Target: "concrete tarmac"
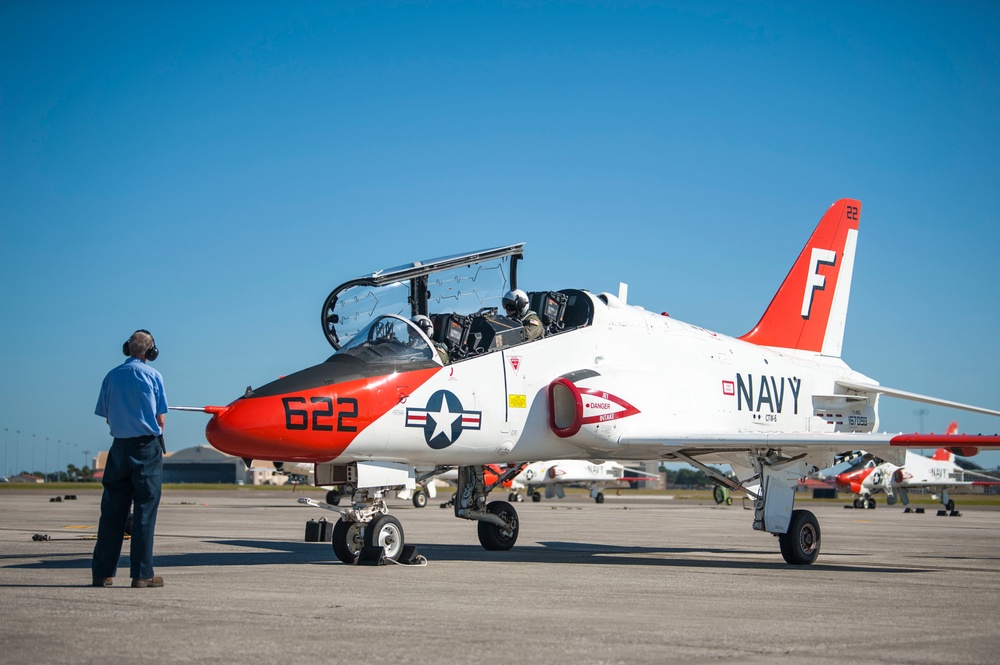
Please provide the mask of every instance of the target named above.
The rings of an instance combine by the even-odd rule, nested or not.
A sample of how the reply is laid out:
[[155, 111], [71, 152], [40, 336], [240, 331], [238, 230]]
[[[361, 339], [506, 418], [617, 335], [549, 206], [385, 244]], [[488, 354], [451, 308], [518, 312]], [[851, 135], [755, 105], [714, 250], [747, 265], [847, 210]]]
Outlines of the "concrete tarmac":
[[[1000, 511], [964, 507], [962, 517], [906, 514], [881, 504], [875, 511], [844, 510], [840, 504], [803, 503], [820, 518], [823, 548], [816, 565], [791, 567], [782, 562], [775, 537], [751, 530], [752, 513], [740, 507], [622, 495], [599, 505], [582, 496], [515, 504], [522, 520], [518, 544], [509, 552], [487, 552], [479, 546], [475, 523], [457, 519], [435, 499], [423, 510], [401, 501], [390, 504], [411, 543], [427, 558], [427, 566], [347, 566], [335, 560], [329, 543], [304, 543], [305, 521], [337, 514], [294, 503], [297, 493], [249, 491], [165, 491], [156, 530], [155, 565], [167, 584], [161, 589], [130, 589], [126, 545], [114, 588], [91, 588], [90, 561], [101, 493], [79, 492], [75, 501], [49, 502], [56, 492], [4, 491], [0, 494], [0, 654], [2, 662], [105, 663], [124, 657], [150, 663], [221, 662], [430, 663], [537, 662], [545, 665], [733, 661], [744, 663], [997, 663], [1000, 655]], [[34, 533], [49, 535], [49, 541], [32, 541]], [[305, 494], [322, 501], [322, 491]]]

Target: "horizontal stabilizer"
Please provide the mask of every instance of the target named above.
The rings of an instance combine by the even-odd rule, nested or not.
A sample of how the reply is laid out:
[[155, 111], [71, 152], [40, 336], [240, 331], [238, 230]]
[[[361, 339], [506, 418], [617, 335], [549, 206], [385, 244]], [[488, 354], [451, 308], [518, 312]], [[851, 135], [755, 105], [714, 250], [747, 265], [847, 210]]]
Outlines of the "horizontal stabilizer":
[[910, 392], [886, 387], [881, 385], [838, 380], [836, 384], [845, 389], [866, 393], [876, 393], [892, 397], [925, 403], [940, 406], [959, 409], [989, 415], [1000, 416], [1000, 411], [974, 406]]

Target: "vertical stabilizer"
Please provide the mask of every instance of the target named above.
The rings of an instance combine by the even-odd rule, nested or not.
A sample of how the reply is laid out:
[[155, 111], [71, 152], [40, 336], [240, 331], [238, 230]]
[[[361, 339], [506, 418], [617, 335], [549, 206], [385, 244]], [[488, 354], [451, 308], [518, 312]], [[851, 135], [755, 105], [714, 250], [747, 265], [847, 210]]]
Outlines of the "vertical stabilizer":
[[759, 345], [811, 351], [824, 355], [839, 357], [841, 353], [853, 270], [861, 206], [860, 200], [841, 199], [831, 206], [821, 220], [757, 325], [740, 339]]

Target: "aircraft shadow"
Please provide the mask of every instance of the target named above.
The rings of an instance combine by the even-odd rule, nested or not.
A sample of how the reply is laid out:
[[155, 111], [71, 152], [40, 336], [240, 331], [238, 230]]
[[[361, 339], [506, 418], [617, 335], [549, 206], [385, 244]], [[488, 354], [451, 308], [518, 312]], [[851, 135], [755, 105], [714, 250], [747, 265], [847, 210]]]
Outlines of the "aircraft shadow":
[[[638, 566], [729, 569], [736, 570], [785, 570], [884, 573], [908, 573], [933, 572], [934, 568], [906, 568], [900, 567], [814, 564], [810, 566], [790, 567], [781, 560], [779, 554], [758, 550], [701, 548], [619, 546], [572, 542], [549, 541], [532, 545], [518, 546], [508, 551], [488, 551], [478, 546], [464, 545], [427, 545], [412, 542], [429, 562], [484, 562], [497, 561], [530, 563]], [[262, 566], [269, 565], [342, 565], [333, 555], [330, 544], [260, 540], [206, 540], [205, 543], [246, 549], [245, 551], [201, 552], [155, 555], [157, 568]], [[90, 570], [91, 556], [81, 557], [79, 553], [42, 555], [40, 560], [2, 567], [33, 570]], [[774, 561], [745, 561], [747, 555], [774, 555]], [[119, 571], [128, 571], [129, 562], [127, 546], [120, 560]], [[705, 554], [728, 556], [726, 560], [704, 558]], [[0, 583], [0, 588], [8, 586], [25, 586]]]
[[[414, 543], [420, 553], [430, 561], [504, 561], [533, 563], [641, 566], [710, 568], [744, 570], [752, 569], [765, 570], [801, 570], [890, 573], [907, 573], [932, 572], [932, 569], [873, 566], [813, 564], [809, 566], [791, 567], [782, 560], [777, 552], [716, 548], [647, 547], [602, 545], [586, 543], [550, 541], [533, 546], [518, 546], [506, 552], [488, 551], [477, 546], [455, 545], [421, 545]], [[766, 555], [775, 555], [775, 561], [761, 562], [747, 561], [741, 558], [750, 555]], [[701, 555], [707, 554], [733, 556], [732, 560], [707, 559]], [[691, 554], [696, 556], [680, 558], [663, 558], [663, 555], [678, 555]]]

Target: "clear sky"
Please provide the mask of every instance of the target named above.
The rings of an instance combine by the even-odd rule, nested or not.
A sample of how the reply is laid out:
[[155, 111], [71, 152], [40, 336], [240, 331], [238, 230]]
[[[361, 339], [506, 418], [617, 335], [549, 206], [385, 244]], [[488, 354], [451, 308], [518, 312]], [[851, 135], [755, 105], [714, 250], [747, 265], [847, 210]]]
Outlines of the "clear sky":
[[[378, 268], [485, 247], [526, 242], [520, 280], [529, 290], [571, 288], [616, 292], [619, 280], [629, 283], [629, 302], [726, 334], [741, 335], [755, 324], [825, 209], [841, 196], [859, 198], [863, 211], [843, 357], [853, 368], [892, 387], [1000, 409], [997, 344], [1000, 262], [1000, 5], [993, 2], [734, 2], [290, 2], [0, 2], [0, 410], [6, 472], [78, 464], [111, 444], [105, 422], [93, 414], [102, 377], [123, 359], [120, 345], [136, 327], [154, 332], [171, 405], [228, 404], [246, 389], [323, 360], [331, 352], [318, 321], [324, 298], [335, 285]], [[884, 398], [881, 424], [886, 431], [943, 431], [954, 418], [964, 431], [996, 433], [1000, 419]], [[171, 450], [204, 443], [205, 414], [171, 413], [165, 438]], [[995, 467], [1000, 452], [975, 459]]]

